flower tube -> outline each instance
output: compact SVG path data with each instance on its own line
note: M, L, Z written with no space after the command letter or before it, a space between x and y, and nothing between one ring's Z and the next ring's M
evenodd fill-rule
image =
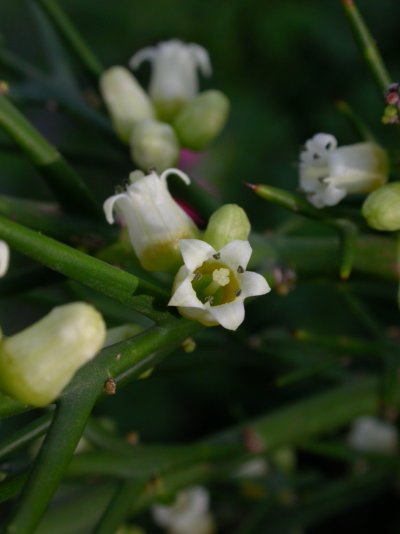
M177 269L182 262L179 250L179 240L198 236L197 228L191 219L170 195L167 185L167 176L171 174L177 175L188 185L191 181L186 174L177 169L169 169L159 175L154 171L147 175L139 171L132 172L130 176L131 183L127 187L125 192L114 195L107 199L104 204L104 210L107 220L110 224L114 222L114 210L118 212L127 226L131 243L138 258L144 268L150 271L172 271Z
M359 143L347 146L337 147L337 139L329 134L321 133L306 142L305 148L300 155L300 187L306 194L309 201L317 208L336 205L349 193L367 193L381 187L388 179L388 160L386 151L374 143L370 142Z

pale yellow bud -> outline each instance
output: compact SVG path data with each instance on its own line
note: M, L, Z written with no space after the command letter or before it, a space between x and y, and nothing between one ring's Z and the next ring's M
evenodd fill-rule
M78 369L95 356L102 346L105 338L105 325L101 315L91 306L82 302L76 302L55 308L41 320L19 333L4 339L0 342L0 389L9 396L26 404L38 406L45 406L56 399Z
M251 229L250 223L246 213L241 207L235 204L226 204L214 212L210 218L209 222L203 237L203 240L209 243L218 251L231 241L238 240L247 240Z

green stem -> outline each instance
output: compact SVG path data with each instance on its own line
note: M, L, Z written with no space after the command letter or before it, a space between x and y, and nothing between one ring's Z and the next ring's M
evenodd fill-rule
M57 198L66 209L73 212L81 212L85 214L100 217L101 211L95 202L90 192L80 177L66 162L61 155L27 120L11 103L6 97L0 95L0 125L20 147L24 151L41 173Z
M8 242L11 247L54 270L60 273L111 297L131 307L152 318L159 318L160 314L152 309L149 302L139 297L135 298L131 295L139 289L143 291L153 293L159 297L167 297L166 293L153 283L139 279L134 275L117 268L46 236L0 216L0 237Z
M79 33L67 15L55 1L51 0L37 0L38 4L43 8L54 24L66 42L70 47L82 64L91 74L97 78L102 74L103 68L100 62L84 41Z
M129 515L132 505L135 501L143 492L146 481L134 479L121 482L112 499L99 521L94 530L94 534L114 534Z
M391 80L375 41L372 36L363 18L357 8L353 0L342 0L343 7L348 18L354 37L373 77L380 91L384 92L387 90Z
M104 385L108 378L120 376L125 381L128 374L130 379L140 376L144 369L153 366L159 358L159 352L175 349L188 335L192 335L199 327L196 323L173 319L160 326L156 326L129 340L104 349L98 356L87 365L80 369L59 399L53 421L32 472L26 484L13 516L6 528L5 533L30 534L34 531L52 496L59 485L67 468L94 404L99 397L104 394Z
M38 418L17 431L10 437L3 439L0 443L0 459L4 458L19 449L32 442L33 440L38 438L45 434L51 423L51 420L53 416L53 411L51 410L44 415Z

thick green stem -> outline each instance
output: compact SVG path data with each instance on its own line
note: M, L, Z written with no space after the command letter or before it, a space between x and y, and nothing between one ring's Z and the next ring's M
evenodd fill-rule
M362 55L365 60L372 75L379 89L383 92L387 90L391 80L377 46L363 18L357 8L353 0L342 0L343 7L350 23L353 34Z
M131 274L81 252L73 248L0 216L0 237L9 243L11 247L54 270L60 273L111 297L135 309L137 304L132 295L138 289L155 294L160 297L167 297L166 293L157 286L147 281L142 280ZM153 318L157 313L148 305L148 314ZM139 311L145 314L145 302L143 302Z
M80 177L66 162L61 155L29 122L11 103L5 96L0 95L0 125L20 147L38 169L46 180L48 185L62 205L69 211L83 213L87 215L101 216L101 211L95 202L90 192Z

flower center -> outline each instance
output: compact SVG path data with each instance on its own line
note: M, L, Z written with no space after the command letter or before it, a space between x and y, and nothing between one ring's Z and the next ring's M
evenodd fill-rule
M194 276L192 282L192 286L199 300L204 303L209 302L211 306L215 306L225 304L234 300L240 293L240 287L236 276L233 271L224 264L220 262L210 260L205 262L194 272Z

